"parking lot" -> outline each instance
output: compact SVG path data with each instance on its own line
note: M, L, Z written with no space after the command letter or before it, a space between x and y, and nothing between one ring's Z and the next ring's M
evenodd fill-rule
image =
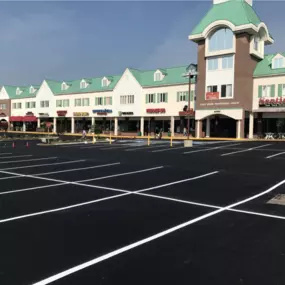
M195 143L192 148L184 148L182 142L174 142L171 148L168 142L160 141L147 146L145 142L122 141L113 143L79 144L56 146L37 146L36 142L31 142L28 148L20 140L14 149L11 143L0 142L0 253L0 285L36 285L53 284L57 285L130 284L213 284L217 285L264 284L285 284L284 266L285 262L285 203L267 202L279 194L285 194L285 143L268 140L268 142L225 142Z

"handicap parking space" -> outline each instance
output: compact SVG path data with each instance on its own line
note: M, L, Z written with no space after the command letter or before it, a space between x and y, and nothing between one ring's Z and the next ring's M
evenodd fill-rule
M245 175L242 173L239 174L235 173L227 173L227 171L222 171L217 174L208 176L201 179L191 181L185 185L184 184L170 185L166 187L145 192L145 193L155 195L188 201L217 206L225 206L246 198L260 192L268 187L272 186L276 181L276 179L261 175L254 177Z
M0 224L0 243L6 245L1 250L1 279L4 284L31 284L37 281L97 256L116 249L178 224L206 213L210 209L195 206L178 204L173 202L134 195L127 196L100 203L74 209L24 219ZM77 284L85 284L83 281ZM32 259L27 257L32 255Z
M191 283L198 284L226 285L255 284L263 285L274 284L285 284L284 266L285 258L284 254L285 248L285 232L280 230L284 225L283 221L274 220L234 213L224 212L142 245L132 248L121 254L116 255L82 269L77 267L75 272L55 281L54 285L73 285L82 284L86 285L101 284L124 284L129 285L136 284L140 285L151 284L187 284ZM82 261L79 265L85 265ZM98 256L94 255L93 260Z

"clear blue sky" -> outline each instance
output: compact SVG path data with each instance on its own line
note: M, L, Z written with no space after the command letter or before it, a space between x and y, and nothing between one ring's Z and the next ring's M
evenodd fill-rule
M128 67L147 69L185 65L191 62L196 62L196 45L188 40L188 36L193 28L205 14L212 5L211 1L165 1L152 2L148 1L108 2L63 2L0 2L0 32L1 37L0 46L0 85L7 84L19 85L40 84L45 79L67 80L108 75L120 74ZM263 1L254 1L254 6L262 21L266 23L275 40L274 44L265 51L269 52L285 51L285 39L284 32L285 20L284 16L285 2Z

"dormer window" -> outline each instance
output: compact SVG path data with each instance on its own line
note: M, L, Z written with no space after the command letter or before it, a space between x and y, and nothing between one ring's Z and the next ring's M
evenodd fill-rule
M16 95L20 95L21 93L21 91L19 87L16 89Z
M162 74L160 72L156 72L154 78L155 81L161 81L162 79Z
M279 68L283 68L284 66L284 58L275 58L273 61L273 68L275 69Z
M103 79L102 82L102 87L107 87L108 84L107 79Z
M83 89L87 87L87 84L85 80L82 80L80 83L80 88Z
M256 37L254 37L254 45L253 43L254 47L254 50L258 51L259 49L259 39Z
M64 81L61 85L61 90L67 90L67 85Z
M34 89L32 85L29 90L29 93L32 94L34 93Z

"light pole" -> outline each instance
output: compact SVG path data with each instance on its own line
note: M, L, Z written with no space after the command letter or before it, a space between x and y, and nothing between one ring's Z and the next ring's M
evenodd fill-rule
M191 99L190 101L191 93L191 78L192 76L196 76L198 74L197 71L197 65L195 64L190 64L186 69L186 73L185 73L181 76L186 77L190 78L189 79L188 99L188 107L187 114L188 112L187 127L188 131L187 134L187 138L189 141L190 135L190 107Z

